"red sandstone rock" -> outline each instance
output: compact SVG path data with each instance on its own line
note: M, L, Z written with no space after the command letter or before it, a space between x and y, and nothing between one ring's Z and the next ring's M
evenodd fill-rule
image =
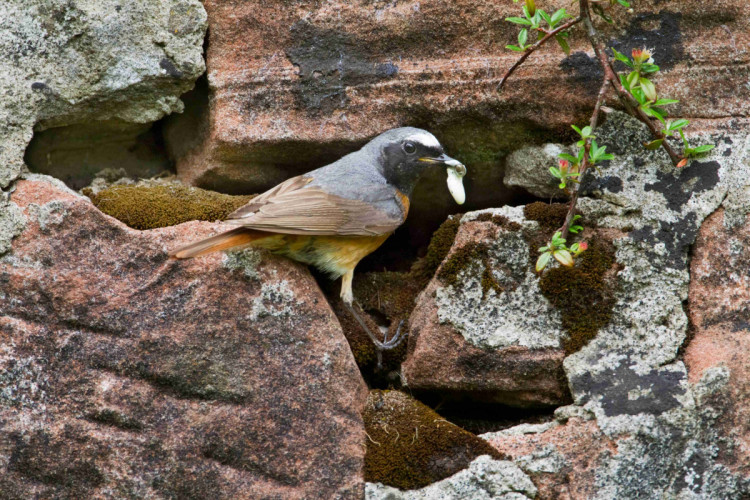
M553 425L550 429L537 433L494 433L488 436L489 443L500 452L514 460L534 456L550 467L535 472L526 467L525 469L539 490L537 499L542 500L584 500L592 498L596 492L596 470L606 456L617 452L615 443L602 433L594 421L585 421L578 418L572 418L562 425Z
M198 186L256 192L313 166L322 165L386 129L404 124L423 126L436 133L450 152L469 164L468 182L476 182L475 196L497 196L499 157L522 144L541 139L542 131L569 132L569 124L586 120L600 85L600 71L580 30L571 40L573 54L568 58L552 44L530 57L499 95L495 89L501 77L519 56L503 47L515 42L519 27L503 20L520 12L520 5L510 2L454 0L388 2L267 2L256 0L205 0L210 25L207 55L209 99L172 142L183 142L188 134L197 130L196 147L178 149L177 169L182 179ZM617 7L614 27L598 23L613 47L627 53L635 46L655 48L655 59L663 71L655 79L660 95L682 100L671 113L692 118L747 117L750 89L745 85L750 61L750 25L745 0L702 1L666 0L658 2L633 2L633 15ZM576 10L564 0L536 2L548 12L560 7Z
M360 498L363 494L364 429L360 414L368 394L338 323L312 277L303 266L272 256L240 259L219 254L188 261L168 260L166 250L216 232L215 224L194 222L140 233L97 211L89 201L41 180L20 181L11 198L28 217L26 230L13 241L12 252L0 259L0 427L0 490L5 496L87 498Z
M718 432L733 445L728 448L726 442L716 443L723 449L719 459L733 470L747 475L750 471L750 308L750 274L750 216L741 227L729 228L724 226L724 210L720 209L704 221L694 247L691 265L691 279L689 293L689 310L694 335L684 354L690 382L697 382L709 369L723 366L729 369L729 380L724 392L715 397L721 398L715 406L724 411L717 423Z
M410 318L409 342L407 358L402 367L404 379L411 390L437 392L444 396L525 407L559 405L571 401L562 363L565 355L559 340L564 334L552 308L539 293L526 260L528 255L519 224L509 223L506 218L504 228L491 221L468 221L460 226L452 248L435 277L420 295ZM465 266L452 290L447 292L455 314L466 320L466 334L453 323L440 319L437 295L442 290L449 290L441 272L449 266ZM521 317L520 338L510 345L492 347L492 343L504 341L496 331L503 318ZM480 278L490 274L502 291L488 290L482 295ZM463 255L462 250L487 245L485 261L475 255ZM537 294L533 300L523 300L515 293L523 288L522 294ZM532 322L524 322L524 317L534 315ZM511 252L502 254L504 247ZM540 338L549 344L541 345Z

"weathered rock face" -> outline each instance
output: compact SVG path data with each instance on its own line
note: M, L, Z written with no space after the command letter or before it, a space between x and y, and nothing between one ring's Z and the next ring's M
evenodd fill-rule
M458 500L520 500L537 498L537 489L529 477L516 465L509 461L495 460L487 455L483 455L474 460L468 468L450 477L437 482L418 490L404 491L378 483L368 483L366 489L366 500L441 500L445 499Z
M539 292L538 279L529 263L529 244L525 239L524 230L537 230L536 222L524 220L522 208L508 208L480 213L474 212L464 216L451 250L433 280L420 296L410 319L409 352L402 371L407 384L412 390L435 391L491 402L522 406L556 405L570 401L562 366L564 355L562 340L565 336L560 315Z
M249 252L183 261L168 260L166 250L217 231L211 223L194 222L140 233L97 211L88 200L42 177L19 181L11 198L16 232L24 228L0 261L0 346L0 491L11 496L74 497L331 498L359 498L363 492L364 429L360 415L367 393L339 325L316 284L304 267L278 258Z
M195 80L206 68L201 54L206 25L206 13L198 0L140 0L122 3L112 0L76 2L58 2L50 0L9 0L0 5L0 134L3 142L0 151L0 187L5 187L22 171L24 151L36 126L38 130L76 123L106 120L134 123L150 123L169 113L183 110L179 95L191 88Z
M595 226L591 244L610 238L617 270L610 311L586 344L561 362L575 404L558 410L558 421L531 429L523 426L486 437L534 480L542 498L640 498L645 490L659 496L682 498L746 498L750 493L750 479L745 451L748 445L744 345L746 275L747 215L750 211L748 172L750 153L745 121L733 121L690 141L717 145L711 155L676 170L663 153L643 151L644 128L622 114L612 113L596 136L617 158L602 167L599 175L584 180L584 195L579 204L587 228ZM454 354L438 333L447 326L458 331L465 342L476 311L486 306L454 288L443 304L431 306L432 323L421 322L419 305L412 318L412 344L403 372L420 374L419 382L445 386ZM557 316L550 309L529 313L529 303L540 304L548 297L544 283L556 269L546 270L537 292L524 301L504 300L502 315L480 314L486 327L476 330L486 336L510 317L515 321L553 322ZM464 287L482 298L481 283L513 273L511 264L496 273L492 245L481 259L469 251L461 262L488 262L457 276ZM479 232L475 214L466 214L463 226L474 228L475 242L494 242L512 253L512 245L505 231ZM601 309L584 294L568 306L579 318L593 318ZM695 249L692 271L695 281L688 296L690 253L704 219L721 206L725 212L708 220ZM435 367L428 373L414 370L420 356ZM443 269L462 246L462 227ZM432 298L422 294L419 304L440 303L439 288ZM695 338L689 343L687 309L695 327ZM492 214L509 216L520 209L492 210ZM433 332L435 347L430 348L424 332ZM450 315L436 313L437 306L456 310ZM493 291L487 291L483 300L492 304ZM679 355L685 347L684 363Z
M720 209L703 223L693 251L689 300L689 308L693 331L693 337L685 352L685 361L688 371L688 379L692 382L719 372L724 378L724 386L708 401L722 411L715 426L721 438L717 442L720 452L720 461L735 472L750 476L750 279L748 272L750 264L750 216L742 220L730 221L725 215L725 211Z
M447 147L470 166L480 162L497 168L500 157L524 143L544 138L544 131L570 132L569 124L584 120L594 101L601 74L583 37L572 38L573 54L567 58L554 46L532 56L499 95L495 90L500 78L519 55L503 47L515 41L519 27L503 20L520 12L520 6L509 2L440 1L425 3L411 0L397 3L298 2L278 4L253 0L205 1L211 27L207 56L210 104L198 118L200 147L183 152L177 167L184 180L206 187L245 185L246 192L256 191L337 157L386 129L406 124L425 126L437 134ZM670 0L655 5L635 2L633 15L616 8L616 26L607 33L612 45L626 53L634 47L657 47L656 60L665 71L658 81L663 94L683 100L675 115L708 118L746 115L750 91L744 86L750 55L741 49L750 42L750 25L741 0L712 3ZM485 190L493 169L473 172L479 191ZM568 1L552 0L543 2L547 10L569 6Z
M596 471L598 466L617 451L614 443L598 429L595 422L577 416L564 422L555 421L537 425L522 425L500 432L484 434L482 437L521 467L532 479L538 490L538 499L586 499L595 498L596 488Z

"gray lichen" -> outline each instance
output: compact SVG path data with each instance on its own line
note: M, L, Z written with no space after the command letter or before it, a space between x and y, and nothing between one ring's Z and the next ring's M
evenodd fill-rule
M537 489L531 480L517 465L509 461L494 460L485 454L475 459L468 468L461 471L448 478L417 490L404 491L377 483L366 483L365 498L369 500L514 500L532 499L536 497Z

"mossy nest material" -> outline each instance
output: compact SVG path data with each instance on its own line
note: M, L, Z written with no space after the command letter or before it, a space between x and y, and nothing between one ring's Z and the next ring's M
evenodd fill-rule
M83 189L83 194L89 197L99 210L121 221L132 228L142 230L171 226L194 220L214 221L226 219L227 215L249 201L254 196L232 196L175 183L147 185L115 185L95 193L91 190Z
M365 481L377 482L403 489L414 489L423 487L450 476L467 467L479 455L489 455L496 459L504 459L503 455L485 441L444 419L430 408L401 392L375 390L370 392L363 415L366 431L368 436L364 471Z

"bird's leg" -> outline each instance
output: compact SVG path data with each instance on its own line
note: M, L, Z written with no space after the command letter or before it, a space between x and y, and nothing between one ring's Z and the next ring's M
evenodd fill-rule
M349 270L342 278L341 298L349 311L362 328L367 334L373 343L376 349L377 359L377 370L382 369L382 351L396 348L402 341L401 329L403 325L403 320L400 322L396 332L393 337L389 340L386 333L382 341L373 333L364 320L357 312L353 305L353 295L352 286L353 270Z

